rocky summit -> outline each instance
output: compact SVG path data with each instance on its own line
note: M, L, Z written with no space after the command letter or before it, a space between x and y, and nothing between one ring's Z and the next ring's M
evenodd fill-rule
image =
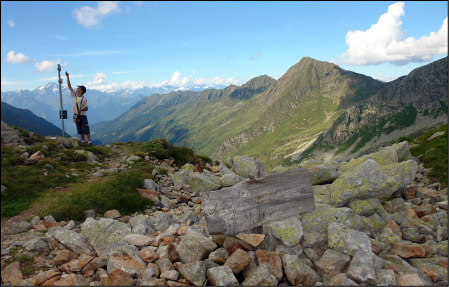
M123 215L117 210L110 210L100 215L94 210L85 210L85 221L56 221L50 214L42 218L34 216L31 221L17 222L7 230L2 221L1 259L1 279L3 285L84 285L88 286L117 285L181 286L228 285L254 286L259 285L282 286L297 285L403 285L411 286L448 285L447 270L448 245L447 188L441 189L439 183L430 182L421 163L411 157L408 142L403 142L347 162L321 164L309 167L313 175L315 210L279 221L266 224L257 232L248 231L229 237L222 235L209 235L202 209L200 193L233 185L243 180L265 174L263 164L246 157L235 157L226 164L219 161L208 164L204 169L192 164L176 167L170 159L152 161L156 166L153 179L145 179L138 192L142 197L155 199L156 205L130 215ZM126 155L118 165L97 170L101 175L108 168L116 168L116 173L125 165L141 159ZM32 272L24 272L24 261L30 262Z

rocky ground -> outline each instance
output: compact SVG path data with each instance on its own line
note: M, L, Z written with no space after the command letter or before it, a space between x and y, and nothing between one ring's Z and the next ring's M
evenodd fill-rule
M202 209L200 192L232 185L245 179L264 175L263 165L245 157L235 157L226 165L221 162L210 164L203 170L188 164L179 169L173 166L173 160L153 161L155 178L143 181L143 188L138 191L142 196L153 199L157 204L151 208L128 216L121 215L116 209L97 215L93 209L85 211L85 222L56 222L50 214L43 218L35 217L30 221L15 221L6 231L2 222L1 267L2 283L6 285L159 285L175 286L232 285L254 286L259 285L421 285L447 285L447 239L447 188L441 189L440 184L430 182L422 165L411 159L408 144L402 143L352 161L311 166L314 182L315 211L264 225L262 234L254 234L250 231L228 237L221 235L209 235ZM111 159L91 175L99 177L108 172L119 172L137 159L131 155L123 154L116 159ZM160 174L161 169L167 170L169 174ZM23 272L27 266L31 271Z

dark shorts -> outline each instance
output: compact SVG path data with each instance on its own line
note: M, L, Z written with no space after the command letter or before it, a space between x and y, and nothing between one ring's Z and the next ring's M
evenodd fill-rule
M90 133L90 131L87 116L85 115L81 115L79 116L81 120L80 122L76 122L77 132L79 134L84 134L89 135Z

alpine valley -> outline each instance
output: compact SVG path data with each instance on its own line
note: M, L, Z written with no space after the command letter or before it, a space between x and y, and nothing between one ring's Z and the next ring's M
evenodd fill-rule
M197 92L191 91L178 91L165 94L154 94L141 100L117 118L91 125L92 137L104 143L135 141L147 141L158 138L165 138L174 144L187 146L202 154L223 159L235 155L246 155L264 162L269 169L281 164L287 165L310 158L345 160L370 152L380 146L389 144L404 136L447 122L448 80L448 66L447 57L418 68L407 75L386 83L361 74L345 70L334 64L304 57L277 80L265 75L257 77L240 86L231 85L223 89L209 89Z

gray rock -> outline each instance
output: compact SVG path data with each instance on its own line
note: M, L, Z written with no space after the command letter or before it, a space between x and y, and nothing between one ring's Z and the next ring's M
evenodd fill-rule
M437 229L436 236L436 240L437 242L441 242L448 239L448 233L447 226L439 226Z
M403 141L403 142L396 144L392 145L391 147L396 150L398 161L399 162L405 161L411 158L411 155L409 146L408 141Z
M180 261L184 263L188 263L202 260L207 257L210 253L216 249L217 247L216 243L212 240L197 232L188 229L186 236L183 238L181 240L177 246L176 249L178 253Z
M200 261L196 261L196 262L187 263L185 264L181 264L178 266L178 270L182 277L188 281L189 282L196 286L202 286L204 283L206 279L206 265L205 263Z
M266 265L262 263L247 277L245 279L242 283L241 285L244 286L262 286L264 285L277 286L278 282L274 275L270 274L270 273L267 266Z
M20 233L27 232L31 229L31 225L30 223L26 221L22 221L22 222L17 223L12 226L10 230L10 231L11 234L15 234Z
M207 277L211 285L218 286L220 286L239 285L239 283L232 271L231 268L225 265L226 266L221 266L208 269L207 272Z
M136 234L129 234L124 237L124 240L130 244L138 247L142 247L150 245L153 241L153 238L144 235Z
M140 214L129 219L129 224L131 225L132 231L133 233L137 234L146 235L154 233L155 231L151 225L151 224L150 220L145 217L144 215Z
M149 190L153 190L157 192L160 191L160 186L153 181L152 179L145 179L144 182L144 188Z
M93 247L99 256L103 256L105 257L115 250L121 250L130 255L137 257L138 255L138 251L136 247L131 245L124 240L125 236L131 233L131 228L128 224L122 223L112 219L102 218L95 220L91 218L87 218L83 224L81 224L81 233L87 237L89 242Z
M158 266L154 263L149 263L145 270L141 274L140 279L145 280L150 280L151 278L155 278L159 276L160 275L160 271Z
M254 159L244 156L234 156L232 159L232 165L233 169L236 174L246 178L254 179L255 178L261 178L265 176L266 175L265 166L263 162L259 162L254 160Z
M64 228L66 230L71 230L75 228L76 226L76 225L75 221L71 220L70 220Z
M338 168L338 164L337 163L329 162L331 163L326 163L310 168L311 174L312 172L312 177L313 185L317 185L327 183L331 183L338 177L337 172Z
M91 210L85 210L84 213L84 217L85 219L90 217L95 218L96 214L96 213L94 209L89 209Z
M371 159L369 159L356 166L357 168L350 169L333 182L330 188L329 197L333 205L340 206L346 204L349 200L388 197L396 191L402 183L402 177L396 177L389 174L375 161ZM394 174L392 170L390 174ZM416 167L414 171L416 172Z
M149 220L150 222L154 227L156 231L161 231L163 232L167 230L172 224L177 223L171 216L161 211L158 211L153 213Z
M349 278L358 282L373 284L377 283L376 282L376 276L371 253L367 253L363 251L357 251L354 256L349 266L347 274Z
M315 232L320 233L327 233L328 225L332 222L337 222L342 223L349 217L354 213L352 209L348 208L337 208L329 205L316 203L314 211L302 214L298 217L302 220L301 221L304 232L309 233Z
M357 251L363 251L371 254L371 242L368 236L362 232L355 230L346 228L345 226L339 223L334 222L329 224L328 229L328 247L342 252L349 255L354 256Z
M357 286L357 283L350 279L349 279L345 273L339 273L329 280L325 285L332 286Z
M138 161L142 160L141 158L135 155L133 155L129 156L126 160L127 163L135 163L133 162Z
M75 252L82 254L86 254L95 257L97 256L97 253L89 242L87 237L84 235L71 230L56 230L53 235L55 239L67 248Z
M285 246L294 246L299 243L303 235L303 230L301 222L299 218L295 216L282 220L274 221L269 224L270 228L270 232L273 236L282 241Z
M228 259L229 255L225 248L218 248L218 249L214 251L209 254L209 259L218 264L219 264L223 265L226 261Z
M191 191L194 192L210 191L218 189L221 187L220 178L216 176L211 172L207 170L204 170L203 173L193 172L194 166L191 164L185 164L180 171L176 172L172 175L172 179L174 183L175 188L183 188L184 185L191 185Z
M314 263L316 263L320 258L320 256L314 248L305 248L303 251L306 256Z
M1 194L3 194L7 192L8 188L6 186L2 185L1 186Z
M314 285L321 280L320 276L309 266L301 260L295 255L285 254L282 259L283 263L284 271L286 275L289 282L293 285L303 284L304 285Z
M38 216L34 216L31 221L31 225L32 227L33 228L38 225L40 221L40 217Z
M226 174L220 177L219 181L220 181L221 186L226 187L232 186L244 180L244 178L233 173L228 173L230 174Z
M280 245L276 246L275 250L273 251L280 252L283 254L297 255L298 256L302 254L304 250L303 249L301 245L301 244L298 243L297 245L290 247L284 245Z
M327 249L324 253L322 257L317 261L315 265L317 266L324 275L331 277L337 274L342 272L342 271L348 264L351 260L351 257L339 251L331 249Z
M331 202L328 196L331 184L326 184L322 185L313 185L313 191L314 199L315 203L327 204L331 204Z
M35 238L25 242L25 243L23 246L25 249L29 251L46 252L50 250L49 246L47 242L44 238Z
M179 275L178 271L174 270L169 270L160 274L160 278L163 279L175 281L178 280L179 276Z
M386 255L385 258L386 262L384 264L386 268L392 269L396 271L396 273L403 274L413 274L413 273L417 274L422 281L425 282L425 285L431 285L433 284L430 278L420 270L414 267L404 260L398 256L396 255Z
M3 249L2 247L1 251L1 255L2 257L10 254L11 251L10 248L7 248Z
M393 270L389 269L382 269L376 271L376 283L374 284L381 286L388 286L397 285L396 276Z

